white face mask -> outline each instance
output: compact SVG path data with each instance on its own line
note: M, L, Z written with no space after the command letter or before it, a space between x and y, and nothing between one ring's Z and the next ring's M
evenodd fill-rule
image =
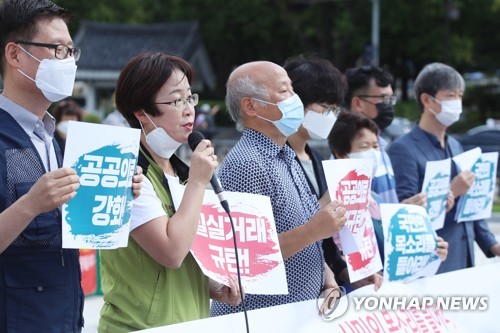
M437 113L433 110L429 108L429 111L434 114L437 120L443 125L447 127L451 126L454 123L459 120L460 116L462 112L462 103L461 99L445 100L441 101L435 98L434 98L441 106L441 112Z
M333 112L329 112L325 114L320 113L309 110L306 109L306 113L302 125L307 131L311 139L321 140L322 139L327 139L327 138L337 119Z
M66 136L68 129L69 122L67 121L61 121L56 127L59 132L65 136Z
M375 149L372 148L367 150L358 152L352 152L348 154L349 158L358 159L362 158L366 159L370 159L374 162L373 163L372 177L376 176L375 175L381 160L381 152Z
M42 92L47 99L52 102L56 102L72 95L76 74L77 67L74 58L70 57L65 59L43 59L41 61L18 45L26 53L36 60L40 62L40 64L37 71L35 80L34 80L19 69L17 70L26 77L36 83L36 85Z
M168 135L164 129L156 126L146 112L145 114L146 116L151 122L155 127L155 129L146 135L143 127L141 122L140 124L143 131L145 135L148 146L152 149L154 153L161 157L165 159L169 159L179 147L182 143L176 141Z

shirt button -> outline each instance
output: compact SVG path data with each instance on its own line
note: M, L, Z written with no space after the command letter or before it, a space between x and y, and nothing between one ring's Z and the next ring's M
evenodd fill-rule
M43 290L43 286L39 286L35 289L39 292L42 292Z

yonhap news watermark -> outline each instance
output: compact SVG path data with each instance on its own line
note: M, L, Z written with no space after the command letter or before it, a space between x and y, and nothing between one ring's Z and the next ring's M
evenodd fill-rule
M489 297L485 295L478 296L464 295L442 296L390 296L386 295L374 296L357 296L347 297L344 287L326 289L322 296L317 299L318 308L323 319L329 321L339 317L346 313L351 303L351 310L358 311L366 311L370 312L377 311L424 311L428 310L451 311L484 311L488 310L489 304Z
M407 296L356 296L352 298L355 310L364 310L368 311L381 310L425 310L429 308L434 308L445 311L483 311L488 309L488 296Z

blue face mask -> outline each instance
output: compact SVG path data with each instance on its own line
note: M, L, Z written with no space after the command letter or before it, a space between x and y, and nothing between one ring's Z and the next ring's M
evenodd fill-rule
M272 103L258 99L254 98L253 99L267 104L276 105L282 113L281 119L274 121L268 119L258 115L256 116L260 118L273 123L276 127L283 135L287 137L295 133L298 129L302 123L304 118L304 109L303 104L298 95L294 93L294 95L280 102L276 103Z

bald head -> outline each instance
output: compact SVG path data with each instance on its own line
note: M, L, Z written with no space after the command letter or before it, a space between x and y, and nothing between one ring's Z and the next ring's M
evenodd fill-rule
M257 61L244 64L236 68L231 74L227 83L228 87L241 78L250 78L253 82L264 84L267 79L274 74L287 72L280 66L274 63L266 61Z
M273 92L279 92L281 86L287 85L291 87L291 82L285 70L280 66L274 63L266 61L256 61L244 64L238 67L231 73L227 82L226 105L231 118L236 122L237 128L241 130L243 128L242 109L241 102L243 98L250 97L268 101Z

